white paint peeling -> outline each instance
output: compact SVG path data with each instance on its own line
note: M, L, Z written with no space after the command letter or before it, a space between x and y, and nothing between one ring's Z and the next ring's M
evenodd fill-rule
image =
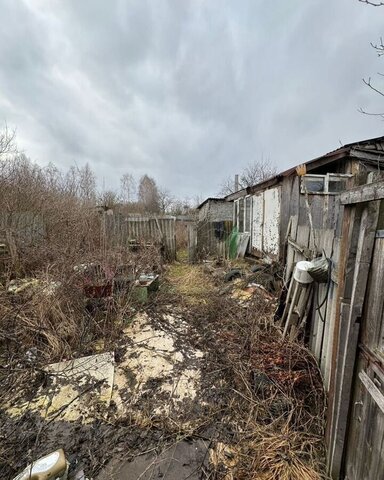
M253 196L252 238L252 248L264 253L276 256L279 254L280 236L280 214L281 210L280 193L280 187L276 187L261 192Z

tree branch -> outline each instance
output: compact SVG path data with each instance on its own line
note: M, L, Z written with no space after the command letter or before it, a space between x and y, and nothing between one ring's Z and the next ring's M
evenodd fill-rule
M384 6L384 2L373 2L369 0L359 0L359 2L363 3L376 7Z
M368 81L364 79L363 80L364 83L374 91L382 96L384 96L384 93L376 88L371 84L371 77L369 77Z
M374 113L365 111L364 109L360 107L358 110L360 113L371 116L378 116L384 119L384 113Z

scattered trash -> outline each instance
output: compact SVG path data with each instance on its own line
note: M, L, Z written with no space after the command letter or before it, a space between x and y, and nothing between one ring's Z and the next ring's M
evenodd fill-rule
M27 362L32 364L32 363L36 362L36 361L38 357L38 351L36 347L33 347L26 351L25 356Z
M308 269L308 273L309 273L315 282L321 283L325 283L329 281L329 277L331 266L331 260L327 258L324 253L324 256L314 259L310 262L311 264Z
M31 290L35 290L39 289L43 293L48 296L53 295L56 291L61 285L61 282L55 281L36 279L38 278L26 278L22 279L10 280L7 292L13 294L20 294L25 291Z
M25 290L30 289L37 286L39 284L39 280L35 278L25 278L23 279L11 280L8 287L8 292L14 294L18 294L24 291Z
M234 268L236 269L232 269L225 275L224 280L224 281L228 282L238 278L241 278L242 274L242 272L240 269Z
M154 292L158 290L159 286L159 276L152 273L150 274L141 274L138 280L134 283L133 298L140 303L146 303L150 295Z
M26 467L24 471L15 477L14 480L66 480L69 466L63 450L60 449L35 461Z

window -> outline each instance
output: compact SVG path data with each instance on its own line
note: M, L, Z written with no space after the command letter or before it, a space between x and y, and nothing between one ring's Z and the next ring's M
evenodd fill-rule
M236 201L238 200L234 201L234 217L233 222L236 227L238 226L238 201Z
M316 194L332 194L334 195L346 190L348 177L349 179L353 176L350 174L339 174L327 173L329 174L321 175L312 174L304 175L301 179L301 193Z
M250 233L251 231L251 198L249 195L245 200L245 232Z
M240 233L243 233L244 231L244 200L243 198L239 200L239 206L238 225L238 229Z

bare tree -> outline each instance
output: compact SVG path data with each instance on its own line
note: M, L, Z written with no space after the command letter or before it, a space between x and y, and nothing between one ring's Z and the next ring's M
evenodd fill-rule
M158 191L159 202L160 210L163 214L164 213L170 212L171 208L175 201L175 199L168 189L164 188L159 188Z
M363 82L373 91L381 96L384 96L384 91L379 87L374 84L370 76L368 79L363 79ZM371 43L372 48L373 48L379 57L384 56L384 48L383 37L380 38L380 43ZM384 112L367 112L364 108L359 108L360 112L367 115L376 116L380 117L384 119ZM371 6L378 7L384 6L384 2L375 2L368 0L359 0L360 3L364 3ZM384 75L383 73L378 73L379 77L383 77Z
M96 198L96 178L94 173L87 162L83 168L78 169L79 177L79 194L81 199L88 202L94 202Z
M0 158L5 155L12 154L16 154L17 150L15 142L16 133L15 130L9 130L6 124L3 130L4 131L0 131Z
M255 185L273 176L277 173L276 167L272 164L269 159L262 158L261 160L248 164L244 169L239 176L239 180L238 189L242 189L251 186ZM235 192L236 188L234 177L228 177L221 183L219 193L217 194L225 196Z
M132 203L134 200L136 193L136 182L132 174L128 173L126 173L121 177L120 182L120 188L122 201L126 203Z
M138 199L140 203L143 207L144 211L152 213L157 213L160 211L159 198L159 193L158 188L154 179L145 174L145 175L141 177L139 184L138 193Z
M119 202L118 194L115 191L111 190L107 190L98 195L99 196L98 201L99 205L108 209L110 209L117 205Z

